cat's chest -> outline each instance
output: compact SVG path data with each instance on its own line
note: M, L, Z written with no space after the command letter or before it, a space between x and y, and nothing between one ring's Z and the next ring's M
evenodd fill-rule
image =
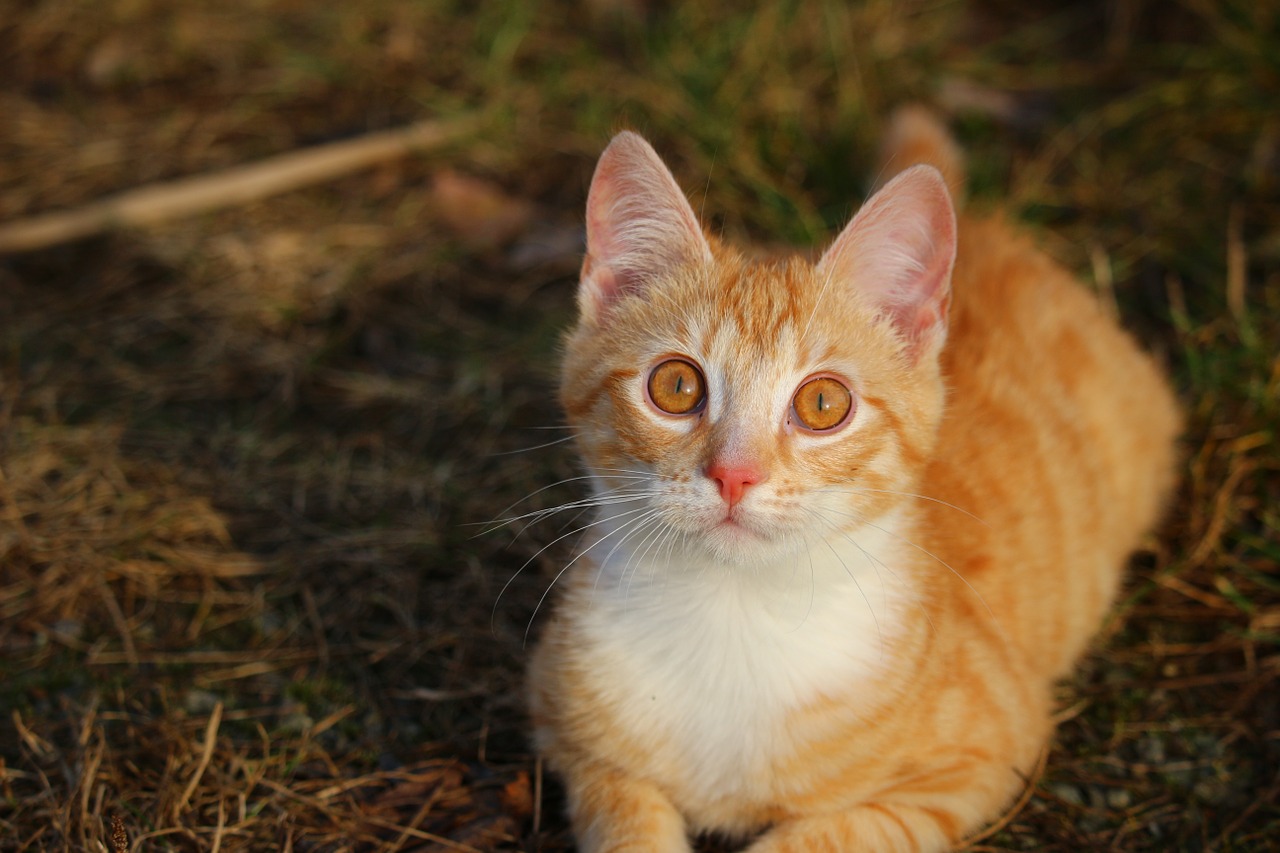
M766 584L751 582L724 574L692 573L677 577L636 573L630 586L596 588L578 621L593 686L625 740L636 745L634 770L677 780L689 791L727 801L768 795L778 766L792 754L798 733L788 723L794 713L822 696L843 693L888 667L910 595L902 582L884 573L846 571L843 561L838 575L805 561Z

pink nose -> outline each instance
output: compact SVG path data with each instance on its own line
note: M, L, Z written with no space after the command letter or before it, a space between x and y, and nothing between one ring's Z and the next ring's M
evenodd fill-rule
M758 467L750 464L729 464L721 462L715 462L707 468L707 476L716 482L723 500L731 507L739 503L748 487L764 480L764 475Z

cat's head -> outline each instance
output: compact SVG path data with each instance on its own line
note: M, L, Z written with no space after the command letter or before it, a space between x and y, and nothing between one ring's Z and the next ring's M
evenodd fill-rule
M737 564L773 559L877 519L909 492L930 457L945 398L937 359L945 338L956 237L955 217L943 178L929 166L909 169L892 180L864 206L816 264L800 259L751 260L708 239L671 174L647 142L631 132L614 138L597 165L587 204L588 245L579 288L579 322L568 338L560 396L593 482L612 541L634 549L657 540Z

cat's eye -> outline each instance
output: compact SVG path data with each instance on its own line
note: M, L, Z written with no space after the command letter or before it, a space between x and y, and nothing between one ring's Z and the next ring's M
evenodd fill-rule
M852 394L845 385L834 378L825 376L812 379L804 384L794 395L792 405L793 417L806 429L817 432L830 430L844 423L850 414L853 404Z
M706 394L704 378L698 368L689 362L681 359L669 359L659 364L651 371L648 382L648 390L649 398L657 408L666 413L676 415L690 414L699 409L705 399Z

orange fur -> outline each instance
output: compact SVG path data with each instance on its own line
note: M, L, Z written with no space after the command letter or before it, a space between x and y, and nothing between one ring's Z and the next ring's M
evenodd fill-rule
M1112 602L1126 556L1155 522L1171 483L1178 408L1160 373L1079 285L1001 219L961 218L949 297L945 277L949 207L929 198L944 179L955 191L964 185L959 155L938 125L915 110L899 117L890 136L890 170L920 161L937 163L944 178L908 173L884 192L916 182L938 238L914 249L927 278L906 308L877 296L858 266L876 248L865 239L850 258L838 254L855 223L817 268L798 259L749 260L732 248L708 243L712 261L699 260L700 237L678 222L636 267L616 246L651 238L644 221L609 233L611 211L596 204L591 246L609 246L584 264L583 319L568 340L561 397L602 504L600 521L561 580L560 598L531 663L529 686L538 747L565 780L578 844L584 851L687 851L686 833L711 830L753 839L752 852L945 849L997 816L1019 791L1051 733L1051 684L1068 673ZM858 408L851 426L832 436L799 435L769 395L814 370L833 370L853 383ZM647 410L640 387L650 364L671 354L696 359L711 387L703 414L677 421ZM634 210L680 206L663 181L644 181L657 158L635 137L615 142L606 182L634 165L636 183L604 190L634 194ZM708 480L709 462L726 458L762 475L747 485L743 525L713 524L725 510ZM789 662L795 673L770 671L769 663Z

